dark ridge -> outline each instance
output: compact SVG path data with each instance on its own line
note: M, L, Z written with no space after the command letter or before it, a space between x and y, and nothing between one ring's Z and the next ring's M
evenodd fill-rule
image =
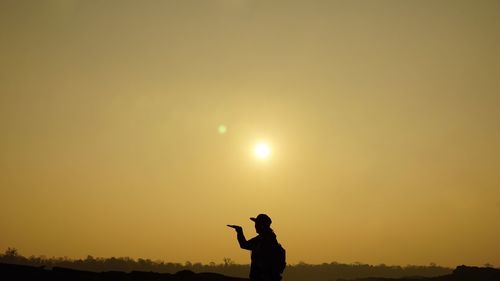
M352 279L349 281L500 281L500 269L493 268L489 267L473 267L462 265L456 268L451 274L435 277L419 277L397 278L364 278ZM337 281L348 281L345 279L340 279Z
M140 271L123 272L121 271L112 271L96 272L58 267L47 269L43 266L38 267L34 266L0 263L0 280L24 280L57 281L69 280L76 281L249 281L245 278L229 277L221 274L208 272L200 273L196 273L190 270L181 270L174 274ZM471 267L462 265L457 267L451 274L433 277L383 278L377 277L369 278L347 279L337 279L341 281L349 280L354 281L500 281L500 269L485 267Z
M463 265L458 267L452 272L451 276L455 277L455 279L440 279L443 280L457 280L461 281L463 280L494 281L500 281L500 269L497 269L489 267L471 267ZM446 275L442 278L447 277Z
M174 274L164 273L133 271L129 273L117 271L95 272L72 269L60 267L55 267L51 269L45 269L43 266L39 267L0 263L0 280L19 280L62 281L70 280L73 281L247 281L248 279L224 276L216 273L195 273L189 270L183 270Z

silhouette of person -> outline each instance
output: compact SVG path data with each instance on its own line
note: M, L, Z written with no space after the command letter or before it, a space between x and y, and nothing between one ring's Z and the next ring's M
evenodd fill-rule
M278 244L275 233L270 226L272 222L271 218L265 214L260 214L256 217L249 218L255 222L255 228L258 235L248 240L245 238L242 227L237 225L226 225L236 230L237 234L237 239L241 248L251 251L251 259L250 274L249 276L251 281L279 281L282 279L280 270L269 260L273 257L271 252L274 246Z

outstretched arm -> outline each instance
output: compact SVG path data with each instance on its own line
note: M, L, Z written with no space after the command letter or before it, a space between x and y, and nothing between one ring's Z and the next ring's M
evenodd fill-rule
M243 249L250 250L252 249L250 241L247 241L244 235L242 227L234 225L227 225L230 227L235 229L237 233L237 239L241 248Z

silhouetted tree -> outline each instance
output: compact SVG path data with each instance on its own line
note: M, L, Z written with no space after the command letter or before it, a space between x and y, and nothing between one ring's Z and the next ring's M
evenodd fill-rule
M5 252L4 255L7 257L18 257L19 255L18 250L15 248L8 247Z
M229 267L227 266L231 266L235 264L233 260L230 258L225 258L223 259L224 263L224 266Z

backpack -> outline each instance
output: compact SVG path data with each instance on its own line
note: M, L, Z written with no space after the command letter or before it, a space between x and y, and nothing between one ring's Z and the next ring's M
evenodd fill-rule
M273 243L273 248L271 254L272 254L271 258L272 268L277 269L275 270L281 274L282 273L283 273L286 267L286 251L282 246L280 243L276 242L277 243Z

